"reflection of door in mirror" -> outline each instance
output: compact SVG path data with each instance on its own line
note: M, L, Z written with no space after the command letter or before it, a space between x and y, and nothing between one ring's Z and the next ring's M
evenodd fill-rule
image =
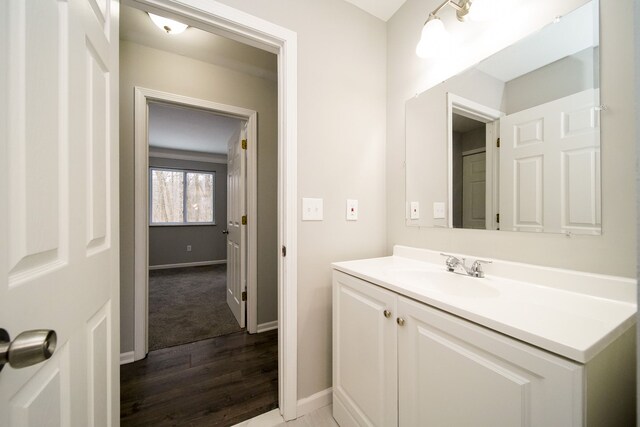
M600 196L600 171L599 116L595 102L599 97L596 89L590 89L505 116L500 123L502 138L500 174L503 178L500 188L500 208L502 229L518 231L546 231L582 234L599 234L601 225Z
M452 219L454 228L471 228L482 229L486 228L485 220L486 216L485 210L486 176L486 128L485 123L453 112L452 121L452 138L453 200Z
M486 187L486 157L484 149L483 151L471 154L463 153L463 188L462 192L463 200L463 209L462 228L486 229L486 206L485 199Z

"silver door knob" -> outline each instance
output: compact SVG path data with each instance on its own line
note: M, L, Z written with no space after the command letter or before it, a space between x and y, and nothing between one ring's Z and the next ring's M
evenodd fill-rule
M400 326L404 326L405 324L405 319L404 319L400 317L398 317L397 320L397 324Z
M390 318L392 313L388 310L384 310L383 313L384 317L386 318Z
M229 234L229 230L223 230L222 232L223 234L228 235Z
M12 342L7 331L0 328L0 371L7 364L14 368L22 368L30 366L46 360L51 357L55 350L57 342L57 336L54 330L34 330L22 332Z

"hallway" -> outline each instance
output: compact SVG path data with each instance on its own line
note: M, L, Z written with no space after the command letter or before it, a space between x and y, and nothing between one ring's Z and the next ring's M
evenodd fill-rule
M276 408L278 399L277 372L278 363L277 352L277 329L266 333L249 335L243 331L210 339L149 352L147 358L121 367L121 426L230 426Z

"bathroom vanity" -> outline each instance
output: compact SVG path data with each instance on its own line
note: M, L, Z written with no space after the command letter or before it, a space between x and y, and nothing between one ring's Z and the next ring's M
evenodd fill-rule
M636 289L634 280L495 260L484 268L485 278L478 278L447 271L444 258L437 252L397 246L390 257L333 263L333 416L342 427L370 425L379 426L625 426L635 424L635 337Z

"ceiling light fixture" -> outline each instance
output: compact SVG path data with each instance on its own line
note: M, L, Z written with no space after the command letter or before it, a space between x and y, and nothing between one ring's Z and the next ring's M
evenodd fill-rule
M180 22L163 17L151 13L147 13L156 26L163 30L168 34L179 34L185 31L188 26L187 24L180 23Z
M458 0L457 2L452 0L446 0L430 13L423 27L420 40L416 48L416 54L421 58L428 58L437 56L447 51L450 46L450 36L437 14L448 5L455 9L458 21L464 22L471 17L472 19L476 9L482 9L482 18L486 18L486 8L482 8L482 4L491 0ZM471 12L472 3L478 5L474 7L474 12Z

